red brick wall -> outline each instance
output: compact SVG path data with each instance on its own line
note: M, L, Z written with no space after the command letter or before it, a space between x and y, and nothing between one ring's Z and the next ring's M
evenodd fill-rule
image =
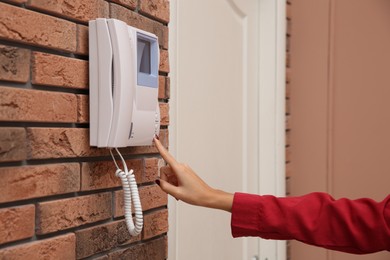
M159 97L161 109L161 123L160 140L168 146L169 77L168 44L169 0L14 0L0 1L0 259L81 259L85 258L110 259L165 259L167 252L167 197L154 182L158 174L159 157L155 147L135 147L122 149L129 166L135 170L144 212L144 230L139 236L131 238L126 228L123 213L123 195L120 180L114 176L115 168L106 149L97 149L89 146L88 101L88 20L100 17L108 17L120 19L131 25L156 34L159 38L161 57L159 85Z

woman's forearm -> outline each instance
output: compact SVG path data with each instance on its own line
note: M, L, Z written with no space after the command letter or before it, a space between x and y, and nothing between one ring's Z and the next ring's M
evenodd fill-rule
M216 209L224 210L230 212L232 208L233 200L234 195L230 193L224 191L218 190L212 190L214 191L210 193L209 197L205 202L203 206Z

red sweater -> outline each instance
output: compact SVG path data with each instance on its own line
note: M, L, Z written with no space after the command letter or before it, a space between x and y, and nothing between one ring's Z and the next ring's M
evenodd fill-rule
M305 243L331 249L350 253L361 254L371 253L386 250L390 251L390 195L380 203L367 198L355 200L342 199L336 200L326 193L313 193L300 197L277 198L273 196L263 196L240 193L235 193L232 209L232 216L231 225L233 237L250 236L257 236L267 239L277 239L282 240L295 239Z

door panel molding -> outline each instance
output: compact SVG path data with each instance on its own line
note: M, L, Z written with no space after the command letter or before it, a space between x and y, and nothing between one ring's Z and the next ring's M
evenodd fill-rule
M217 0L204 5L196 0L197 5L202 6L226 8L235 15L228 18L239 27L241 40L235 43L240 47L240 62L231 66L237 66L236 73L242 75L234 88L226 90L238 94L231 97L227 95L222 96L229 105L236 100L238 109L229 117L230 121L225 131L232 129L239 134L239 143L232 138L227 147L225 140L208 139L208 145L221 147L220 153L224 154L228 150L239 146L240 157L237 163L230 159L224 163L236 168L233 172L242 178L237 189L237 184L221 179L218 187L233 191L241 191L253 193L265 193L285 196L285 152L284 148L285 126L285 0ZM188 125L194 122L186 121L186 114L203 122L204 118L196 116L198 103L191 110L184 106L189 103L200 100L206 105L210 102L209 97L187 90L192 87L188 83L199 70L195 67L187 77L183 78L186 65L183 52L189 43L194 48L199 48L199 39L193 38L188 33L185 38L179 35L188 31L181 15L181 8L189 2L171 0L170 44L171 86L169 141L171 154L197 168L202 169L198 158L186 158L188 146L203 145L201 137L205 130L192 127L200 140L197 144L188 142ZM186 239L181 239L190 227L182 219L188 215L211 216L201 209L183 205L169 198L169 260L183 259L182 251L187 245ZM270 259L285 260L285 242L261 241L256 238L241 238L240 259L250 259L256 255ZM214 254L205 259L227 259L224 254L232 256L237 252L230 253L226 243L217 258ZM203 79L205 83L213 79L213 75L205 72ZM206 15L207 11L198 13L196 23ZM211 215L222 220L228 216L221 216L217 211ZM215 176L203 176L214 185ZM224 169L223 164L218 164L219 158L215 157L215 165ZM213 164L207 158L203 158L203 164ZM213 12L224 12L228 10L213 9ZM224 62L229 62L229 55L225 56ZM215 88L210 90L210 94L215 94ZM213 109L220 109L219 105L214 105ZM226 224L226 229L230 234L230 227ZM221 22L215 17L215 23ZM204 251L210 250L204 245ZM224 34L224 27L221 32L214 32ZM239 124L232 128L231 124ZM226 82L227 88L231 82ZM194 259L200 259L195 254ZM219 55L218 51L212 55ZM192 247L194 242L195 236L192 240ZM204 174L205 169L199 173Z

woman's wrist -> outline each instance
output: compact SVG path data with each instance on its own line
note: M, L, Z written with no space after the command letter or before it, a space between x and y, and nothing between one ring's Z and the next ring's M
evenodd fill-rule
M213 189L210 193L205 206L211 208L223 210L230 212L232 208L233 200L234 195L230 193L224 192L226 191L217 190Z

